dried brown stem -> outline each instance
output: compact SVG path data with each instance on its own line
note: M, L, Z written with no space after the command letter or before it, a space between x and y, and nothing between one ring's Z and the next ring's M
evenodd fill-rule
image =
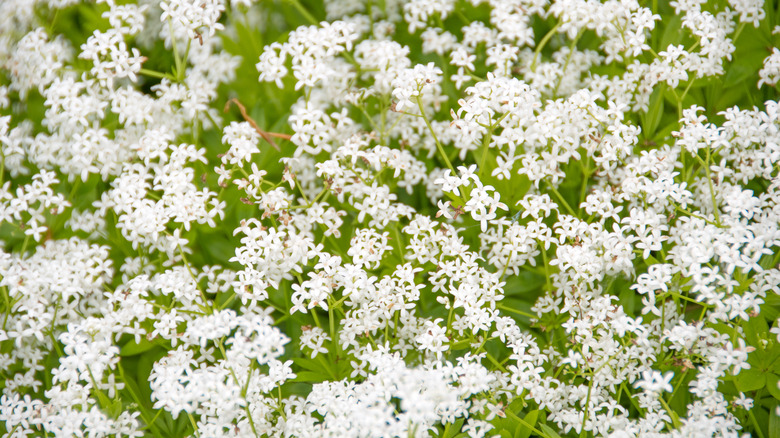
M224 107L224 112L228 111L231 103L235 104L238 108L244 120L250 124L262 138L266 140L270 144L278 151L280 151L279 146L273 141L272 137L281 138L281 139L290 140L291 136L287 134L268 132L260 129L256 122L247 114L246 109L236 98L229 99Z

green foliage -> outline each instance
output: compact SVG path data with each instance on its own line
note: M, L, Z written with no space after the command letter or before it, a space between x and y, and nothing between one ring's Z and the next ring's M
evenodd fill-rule
M756 88L758 73L771 48L780 46L780 35L772 32L780 17L772 2L765 2L766 17L757 28L740 24L734 36L735 50L723 76L682 80L676 88L661 82L652 90L646 110L631 111L628 122L642 128L637 150L650 151L673 142L685 109L701 104L710 123L721 123L728 107L750 108L778 98L777 87ZM250 22L239 10L230 10L222 19L231 30L220 35L222 50L241 59L234 80L220 85L211 107L223 117L222 125L245 120L238 106L227 103L236 98L262 132L294 135L288 121L304 90L295 90L293 76L284 79L284 87L258 81L257 61L267 44L284 41L295 28L325 19L325 4L293 1L262 2L257 6L261 19ZM730 408L746 432L755 436L780 438L780 388L780 345L776 333L780 299L770 293L756 315L711 325L704 318L711 305L695 299L691 284L675 273L676 290L657 291L659 303L669 303L687 321L706 324L735 345L744 338L750 367L726 378L718 388L729 403L744 395L754 400L753 409ZM292 293L312 269L286 278L270 291L267 304L278 328L293 340L279 361L291 360L296 377L279 389L279 398L307 394L313 385L327 381L361 381L353 375L355 358L338 346L339 321L348 311L342 296L329 297L327 310L316 306L307 313L290 314ZM146 437L176 437L194 434L196 417L181 415L176 418L154 404L149 380L154 364L176 349L165 339L124 336L114 341L119 350L116 378L125 386L113 395L96 388L91 394L100 410L113 420L129 409L138 411ZM518 204L528 193L548 192L564 213L590 221L581 205L593 189L596 166L586 158L560 164L565 176L560 183L535 185L527 175L514 175L508 179L491 175L500 155L486 142L460 159L455 148L424 158L428 170L476 163L482 182L495 188L508 208L504 218L509 223L529 224ZM541 344L585 354L563 325L569 315L549 312L539 316L532 306L556 287L551 279L558 269L550 263L556 252L543 248L534 266L526 265L518 274L507 270L500 275L505 298L496 306ZM67 226L74 212L91 209L112 183L93 173L85 179L63 177L56 190L70 201L70 208L62 214L45 214L49 231L44 241L79 237L110 248L110 259L118 273L105 286L113 291L128 280L117 270L133 257L148 257L149 265L158 270L169 266L167 257L130 243L118 229L119 219L113 212L106 215L106 234L92 235ZM258 208L233 184L220 188L218 199L227 203L219 227L168 225L163 234L181 233L190 243L183 264L194 273L212 266L239 269L235 256L241 238L234 231L244 220L262 218ZM417 316L447 321L449 342L444 359L454 362L467 351L485 355L481 362L492 370L506 371L514 355L495 334L480 337L466 331L459 339L453 339L453 310L442 307L425 275L441 267L428 261L414 279L424 286L416 308ZM489 421L500 437L515 438L575 436L575 431L559 435L560 427L525 391L505 406L497 398L490 401L503 407ZM659 347L656 370L674 373L673 391L661 396L673 430L679 427L693 400L688 388L703 360L694 353ZM53 11L42 6L35 10L51 35L60 35L78 49L94 31L111 28L101 14L109 9L107 5L88 3ZM633 61L649 63L670 45L697 46L698 39L681 29L682 21L665 2L652 2L661 18L648 40L652 49L636 57L595 67L589 74L609 77L625 73ZM637 277L668 258L673 245L668 244L636 260L634 275L615 274L601 280L602 293L613 295L629 318L660 319L643 311L642 297L631 288ZM188 132L176 139L204 148L207 164L193 165L199 190L219 187L213 166L226 151L221 128L193 119ZM158 40L144 50L146 59L138 87L147 93L165 81L181 84L187 60ZM602 39L593 31L584 31L572 40L557 31L554 16L532 20L539 62L548 62L562 46L580 50L598 50ZM451 79L455 69L444 56L422 52L421 36L399 24L393 38L410 49L409 58L416 64L435 62L443 68L442 94L453 108L463 94ZM321 200L346 211L342 236L329 236L323 226L313 232L315 243L348 261L359 212L325 188ZM11 128L29 120L33 134L46 134L44 97L34 89L23 99L14 91L12 109ZM454 13L444 19L432 16L429 23L462 38L464 24L473 21L490 22L489 5L457 1ZM251 163L267 171L266 181L281 181L286 172L279 160L297 152L292 141L279 140L280 151L264 140ZM694 153L683 151L678 181L692 186L700 179L711 180L709 169L722 158L719 150ZM390 186L401 202L432 218L440 210L420 186L406 193L388 173L377 172L373 181ZM395 222L387 228L393 248L373 273L378 278L391 277L397 266L407 262L408 237ZM367 132L384 133L375 127L372 115L387 111L392 103L389 95L374 95L351 105L348 113ZM25 393L41 398L52 385L52 371L63 357L62 342L55 337L67 327L49 327L51 350L37 376L45 385ZM25 233L25 225L6 222L0 225L0 238L7 253L30 254L40 246ZM588 388L597 371L593 365L580 369L560 364L547 367L543 373ZM327 353L311 358L299 343L302 331L318 326L331 336ZM204 294L205 276L197 278L209 311L242 308L237 291ZM482 252L480 222L464 214L457 223L464 245ZM628 382L620 386L617 398L620 408L637 417L645 411L637 401L639 390ZM438 437L465 437L463 419L437 426ZM486 47L476 48L479 66L473 75L484 78L488 73ZM748 291L754 276L737 272L733 277L736 291ZM0 173L13 192L32 180L23 174L11 179L6 171ZM169 294L149 298L156 308L171 310L177 304ZM776 189L758 178L744 183L759 196ZM17 309L4 286L0 309L6 317ZM80 75L91 70L89 61L77 59L68 67ZM444 192L454 209L465 206L465 196ZM768 269L778 266L778 253L764 255L760 262ZM404 357L409 364L419 365L423 354L412 350ZM0 341L0 352L7 354L15 348L12 338ZM433 122L452 120L445 110L428 115ZM100 127L111 129L119 124L117 116L107 116ZM374 335L388 341L399 339L388 328ZM408 148L396 138L388 138L386 146L396 149ZM17 364L3 371L6 380L22 368ZM697 215L683 205L677 213L688 219ZM358 340L364 346L376 341L368 332ZM358 74L354 88L370 86ZM490 135L502 129L497 121L488 127ZM604 220L606 229L621 225L612 219ZM560 99L557 85L549 100ZM544 223L552 229L556 221L548 218ZM214 350L215 357L225 357L225 351ZM546 46L539 39L550 32ZM10 84L6 73L0 84ZM0 432L12 433L0 423ZM493 268L483 259L480 266ZM150 323L143 330L155 330Z

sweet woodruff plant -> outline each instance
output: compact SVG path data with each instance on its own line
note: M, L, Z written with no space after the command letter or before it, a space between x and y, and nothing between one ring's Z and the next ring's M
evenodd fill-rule
M780 108L780 5L775 1L497 0L138 0L4 0L0 4L0 430L6 437L531 437L780 437L780 363Z

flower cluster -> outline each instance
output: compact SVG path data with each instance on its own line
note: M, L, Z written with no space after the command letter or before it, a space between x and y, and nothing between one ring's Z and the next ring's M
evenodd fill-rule
M780 106L780 12L764 0L641 2L634 0L443 0L327 1L316 5L228 0L10 0L0 3L0 354L0 432L3 436L390 437L518 436L705 437L771 436L780 415Z

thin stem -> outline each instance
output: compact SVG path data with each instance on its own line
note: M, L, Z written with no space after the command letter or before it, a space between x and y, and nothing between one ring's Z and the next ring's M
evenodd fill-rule
M706 147L706 160L705 169L712 202L713 206L713 210L716 222L719 226L721 222L719 215L719 210L717 202L713 185L713 181L711 175L710 162L711 158L711 154L710 147Z
M314 25L318 25L319 21L307 10L303 6L298 0L287 0L310 24Z
M511 417L525 426L532 430L533 432L542 437L549 438L549 436L543 432L537 429L533 426L512 412L508 410L503 411L510 417Z
M589 407L592 391L594 377L596 376L592 375L589 382L585 408L582 422L581 426L580 437L584 437L586 435L585 426L589 416Z
M488 152L493 133L495 129L510 113L506 112L494 122L490 125L488 129L488 133L483 137L483 141L481 157L478 173L478 175L481 179L485 171Z
M171 43L174 55L176 74L175 76L178 81L180 77L180 71L182 68L182 61L179 54L178 49L175 38L175 34L174 34L172 21L169 18L168 22L169 26L169 32L171 40Z
M159 428L155 423L156 418L159 414L159 411L154 418L150 419L148 417L148 413L143 404L138 394L133 390L132 386L125 384L125 388L129 391L131 397L134 401L139 407L139 412L144 421L149 428L153 431L155 435L160 436L161 432ZM125 375L124 369L120 360L117 364L120 375L120 377L123 382L127 382Z
M177 80L174 76L169 73L164 73L152 70L141 68L143 69L140 69L139 73L146 76L158 78L166 78L170 80Z
M434 140L438 150L440 154L443 158L448 167L451 171L453 175L457 175L456 174L455 170L436 135L432 126L427 116L426 116L422 101L420 94L416 98L418 106L420 110L421 115L427 126Z
M503 372L507 372L506 368L492 356L489 352L485 352L486 356L487 359L494 364L497 368Z
M187 411L187 415L193 428L193 433L194 433L196 437L200 437L199 430L198 432L197 424L192 414L188 412Z
M529 313L525 312L515 309L509 307L498 303L497 308L499 308L499 309L514 313L530 318L535 318L536 316Z
M556 32L560 26L560 23L556 23L556 25L544 36L535 50L533 60L531 66L531 71L535 71L537 63L537 59L542 50Z
M328 315L329 319L329 327L331 339L334 349L334 353L337 358L339 354L339 346L338 338L335 325L336 317L334 314L334 308L333 310L334 303L329 303ZM338 374L338 368L337 366L334 372Z
M694 218L699 219L710 225L717 226L715 227L722 228L722 227L723 226L715 222L713 222L701 216L684 209L676 205L675 206L675 210L686 215Z
M562 73L558 77L556 81L555 86L553 90L553 96L558 96L558 90L562 81L564 75L572 58L576 45L579 40L584 32L583 28L578 34L571 42L569 48L569 52L563 67L561 71Z
M547 252L545 248L541 244L540 251L542 254L544 264L545 268L545 274L547 290L548 292L552 292L553 289L551 281L550 265L547 256Z
M567 211L567 212L573 216L577 216L573 210L562 196L557 190L552 183L548 183L550 189L556 197L561 203Z
M749 415L754 426L757 434L759 438L764 438L764 435L758 422L753 412L753 410L748 410Z
M682 105L682 102L687 95L693 84L695 80L695 78L692 78L688 83L685 89L682 94L679 98L679 104Z
M184 73L186 69L186 64L187 64L192 41L191 39L187 39L187 44L184 55L182 59L182 68L180 72L179 73L179 79L180 81L184 79Z
M672 423L675 428L677 428L681 427L681 424L679 420L675 415L674 411L671 408L663 398L663 397L659 396L658 398L663 407L667 412L672 419Z

